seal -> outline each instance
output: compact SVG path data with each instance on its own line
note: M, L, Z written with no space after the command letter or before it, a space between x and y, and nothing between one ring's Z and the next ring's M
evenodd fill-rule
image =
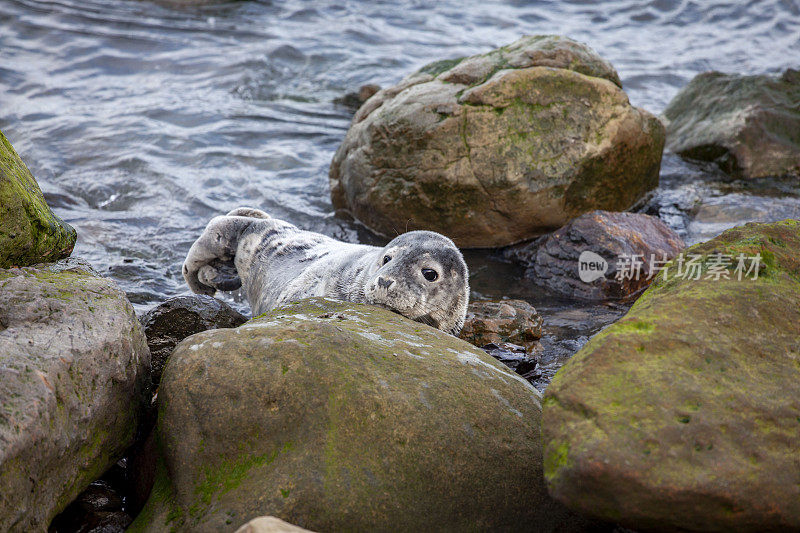
M213 218L189 251L183 266L183 275L191 291L212 296L217 290L230 291L243 288L254 316L299 299L311 297L327 297L353 302L382 306L411 319L457 335L465 320L469 296L468 269L461 253L450 239L438 233L427 231L411 231L397 237L383 247L346 243L315 232L305 231L256 209L238 208L225 215Z

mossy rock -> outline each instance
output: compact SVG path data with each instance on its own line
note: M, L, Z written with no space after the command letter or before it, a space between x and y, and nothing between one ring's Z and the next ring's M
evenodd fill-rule
M461 247L496 247L512 244L554 230L575 217L595 209L626 211L657 185L665 130L653 115L631 106L613 67L585 45L559 36L532 36L486 54L430 64L392 87L379 91L359 109L344 140L334 156L330 169L331 199L337 211L348 212L381 235L392 236L400 228L436 230L449 236Z
M255 516L270 515L314 531L530 530L535 531L577 530L586 522L569 514L547 496L541 469L539 394L526 381L465 342L381 308L312 298L278 309L237 328L202 332L182 341L167 363L160 386L158 432L162 459L153 493L131 531L232 531Z
M660 275L624 318L595 336L556 374L544 399L545 474L551 494L569 507L641 531L800 531L800 264L800 221L789 220L772 224L752 224L729 230L712 240L688 249L684 260L696 254L703 269L699 280L676 277L677 260L668 265L667 280ZM760 253L760 268L739 280L736 271L739 253L748 258ZM730 279L715 280L721 256L735 257L725 271Z
M687 158L714 162L724 171L736 177L751 178L788 175L800 176L800 71L789 69L781 76L725 74L717 72L707 72L698 75L674 97L664 112L668 121L667 134L667 148Z
M7 268L13 266L27 266L43 262L53 262L70 255L76 240L76 232L72 227L53 214L46 202L38 185L28 169L4 135L0 131L0 268Z
M133 442L142 406L149 402L149 352L136 316L124 293L111 281L95 275L84 265L70 259L68 264L61 263L0 270L0 531L24 532L45 531L53 517L67 506L84 489L118 461Z

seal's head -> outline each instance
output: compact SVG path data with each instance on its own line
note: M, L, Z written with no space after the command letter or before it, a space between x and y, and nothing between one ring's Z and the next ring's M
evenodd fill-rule
M438 233L426 231L412 231L399 236L387 244L378 258L378 269L365 286L366 302L388 308L411 319L457 335L463 325L466 315L469 296L468 269L461 253L451 240Z

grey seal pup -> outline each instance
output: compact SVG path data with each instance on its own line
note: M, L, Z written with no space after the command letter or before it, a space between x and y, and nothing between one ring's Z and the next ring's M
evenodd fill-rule
M213 295L216 290L230 291L243 287L254 317L291 301L317 296L382 306L414 320L457 335L465 320L469 296L468 269L461 253L450 239L438 233L427 231L413 231L400 235L383 247L346 243L315 232L305 231L256 209L238 208L223 216L213 218L189 251L183 266L183 276L194 293Z

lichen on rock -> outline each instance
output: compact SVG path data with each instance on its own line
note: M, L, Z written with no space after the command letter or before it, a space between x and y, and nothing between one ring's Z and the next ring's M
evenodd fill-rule
M133 441L142 406L149 400L149 351L134 312L124 293L111 281L97 276L78 261L0 270L0 531L44 531L55 515L66 507L80 492L118 460Z
M800 332L800 221L789 220L771 224L746 224L687 250L684 257L696 256L701 269L690 277L677 276L677 259L667 266L672 275L659 276L622 319L599 333L556 374L544 399L543 428L545 443L544 473L552 495L573 509L638 530L725 531L786 531L800 529ZM737 274L740 254L749 273ZM735 258L720 270L720 257Z
M39 187L29 170L4 135L0 131L0 268L7 268L13 266L27 266L42 262L53 262L68 256L72 252L76 239L76 232L72 227L53 214L46 203Z
M540 532L583 523L547 497L542 478L539 421L539 394L527 382L470 344L381 308L316 298L276 309L237 328L208 331L191 336L178 345L164 370L159 395L158 437L163 460L151 499L133 526L133 531L207 531L234 530L255 515L271 515L301 527L317 531L460 530L504 530L535 523Z
M557 36L532 36L486 54L431 64L404 79L398 85L379 91L360 108L329 169L333 206L350 213L379 234L393 235L397 228L430 229L446 234L462 247L497 247L525 240L560 227L572 218L593 209L626 210L657 185L665 129L653 115L631 106L611 65L583 44Z

